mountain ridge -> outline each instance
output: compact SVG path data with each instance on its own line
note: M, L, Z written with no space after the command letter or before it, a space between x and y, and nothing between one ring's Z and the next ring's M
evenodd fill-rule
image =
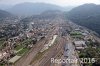
M12 16L12 14L6 11L2 10L0 10L0 19Z
M44 3L33 3L25 2L27 3L22 3L18 4L7 10L9 12L16 15L30 15L28 16L35 14L39 14L45 11L50 10L59 10L63 8L61 7L56 5Z
M66 7L62 7L57 5L46 3L36 3L24 2L26 3L22 3L14 5L13 7L6 10L7 11L13 14L18 15L23 15L23 16L27 15L25 16L29 15L28 16L32 15L36 15L49 10L55 10L68 11L72 9L73 7L74 6Z
M68 19L69 19L78 24L86 27L93 30L94 31L95 31L100 34L100 5L92 4L85 4L80 6L79 6L75 8L74 8L66 14Z

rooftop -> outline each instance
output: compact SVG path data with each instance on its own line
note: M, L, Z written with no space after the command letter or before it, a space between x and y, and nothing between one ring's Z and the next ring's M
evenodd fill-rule
M85 45L85 41L76 41L73 43L77 44L81 44Z

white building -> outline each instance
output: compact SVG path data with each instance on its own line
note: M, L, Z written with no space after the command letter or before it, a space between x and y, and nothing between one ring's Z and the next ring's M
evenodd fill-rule
M85 41L74 41L74 46L75 44L76 49L81 50L79 49L83 49L87 46L86 45Z

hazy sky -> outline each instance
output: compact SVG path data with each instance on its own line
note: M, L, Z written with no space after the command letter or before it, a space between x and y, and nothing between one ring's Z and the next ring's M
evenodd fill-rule
M100 0L0 0L0 4L15 4L25 2L41 2L54 4L62 6L77 5L80 5L86 3L91 3L100 4Z

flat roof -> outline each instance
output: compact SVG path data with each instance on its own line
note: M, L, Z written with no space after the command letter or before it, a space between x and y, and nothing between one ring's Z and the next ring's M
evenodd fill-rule
M84 47L76 47L76 49L84 49Z
M22 56L16 56L18 55L15 56L9 60L10 63L14 63Z
M76 41L73 43L77 44L81 44L85 45L85 41Z

